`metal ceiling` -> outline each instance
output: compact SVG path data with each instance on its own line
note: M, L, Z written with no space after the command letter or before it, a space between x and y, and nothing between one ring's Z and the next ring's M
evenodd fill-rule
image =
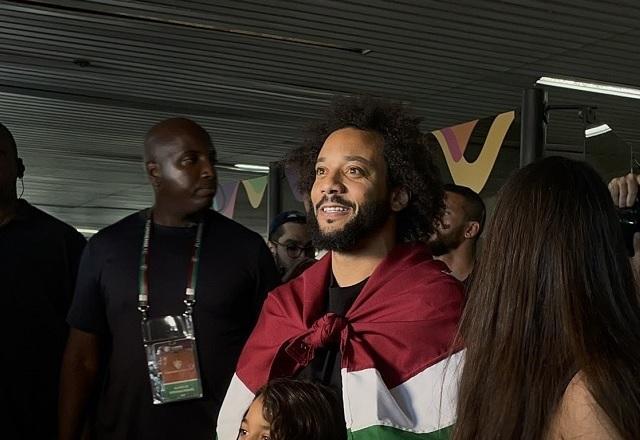
M636 1L316 1L182 1L57 0L51 1L0 1L0 120L14 132L27 167L25 197L78 227L99 228L151 203L151 195L139 160L143 135L153 123L171 115L190 115L210 131L222 162L262 164L281 159L300 139L300 127L320 113L335 94L364 93L407 101L425 118L424 127L428 131L519 107L522 89L531 86L538 77L556 75L640 86L640 3ZM550 89L550 104L597 104L599 119L613 127L621 139L640 144L640 100ZM571 149L581 124L574 114L554 114L548 142ZM240 199L237 216L254 230L265 232L265 207L255 210ZM221 182L256 176L220 170Z

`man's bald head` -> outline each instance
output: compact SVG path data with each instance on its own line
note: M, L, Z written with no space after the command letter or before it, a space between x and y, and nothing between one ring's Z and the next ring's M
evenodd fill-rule
M10 131L4 125L0 124L0 207L5 207L12 203L16 200L16 180L19 176L17 152L16 143Z
M17 145L15 140L12 134L7 127L0 123L0 143L4 148L6 145L8 151L12 151L15 157L17 157Z
M149 130L145 138L144 145L144 162L157 161L158 155L165 146L172 143L179 137L187 137L201 141L205 143L210 151L210 158L214 164L216 161L216 153L209 135L205 129L195 122L186 118L170 118L155 125Z
M187 217L210 207L217 187L217 176L214 166L216 158L214 149L209 135L200 125L188 119L182 118L172 118L159 123L150 129L145 139L145 167L150 182L154 189L155 198L154 211L165 218L173 218L170 223L174 221L180 223Z

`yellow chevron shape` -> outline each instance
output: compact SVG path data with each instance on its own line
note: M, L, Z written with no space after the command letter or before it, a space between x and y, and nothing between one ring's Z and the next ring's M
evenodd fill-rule
M463 156L459 162L456 162L451 155L446 139L439 129L432 132L438 141L442 150L453 179L456 184L466 186L478 193L483 189L494 166L505 137L509 129L515 118L515 110L497 115L494 120L490 128L479 156L474 162L470 163Z

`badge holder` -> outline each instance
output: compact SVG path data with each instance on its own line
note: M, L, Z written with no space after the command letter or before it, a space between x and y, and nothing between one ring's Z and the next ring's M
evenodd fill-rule
M196 343L192 316L189 312L182 315L170 315L158 318L146 319L142 321L142 331L154 404L163 404L177 401L194 399L202 397L202 386L197 357Z
M148 318L149 301L148 262L152 219L150 210L147 216L140 260L138 306L142 319L141 323L143 339L154 405L178 401L195 399L203 397L202 385L198 362L193 319L193 310L196 299L196 284L204 221L199 222L192 256L190 260L190 274L185 292L186 312L181 315L171 315L155 318Z

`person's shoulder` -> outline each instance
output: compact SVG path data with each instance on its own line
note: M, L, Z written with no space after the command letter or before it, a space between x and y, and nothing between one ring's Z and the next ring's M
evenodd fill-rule
M462 283L453 276L445 263L439 260L434 259L426 245L420 243L415 245L417 256L417 264L411 269L421 283L425 285L441 284L451 286L462 289Z
M138 235L142 233L142 228L144 224L144 211L138 211L138 212L131 214L112 224L100 230L94 235L91 237L90 242L94 246L101 243L112 243L122 240L126 240L130 238L134 235Z
M444 262L434 259L426 246L421 243L412 244L412 250L414 257L411 265L408 266L405 272L408 282L414 285L414 291L419 294L422 300L431 305L449 305L454 304L458 307L464 302L464 288L461 282L452 275Z
M586 440L594 440L621 439L612 423L601 407L596 402L589 388L588 380L582 372L578 372L569 383L558 406L556 413L553 418L549 432L549 439L561 439L578 438Z
M264 241L258 233L231 219L213 210L207 210L207 221L217 237L225 237L239 245L243 243L249 244L264 243Z
M76 229L67 223L48 213L25 201L22 206L26 216L31 219L34 223L38 225L39 231L49 235L58 234L68 239L82 242L86 241L83 235Z

